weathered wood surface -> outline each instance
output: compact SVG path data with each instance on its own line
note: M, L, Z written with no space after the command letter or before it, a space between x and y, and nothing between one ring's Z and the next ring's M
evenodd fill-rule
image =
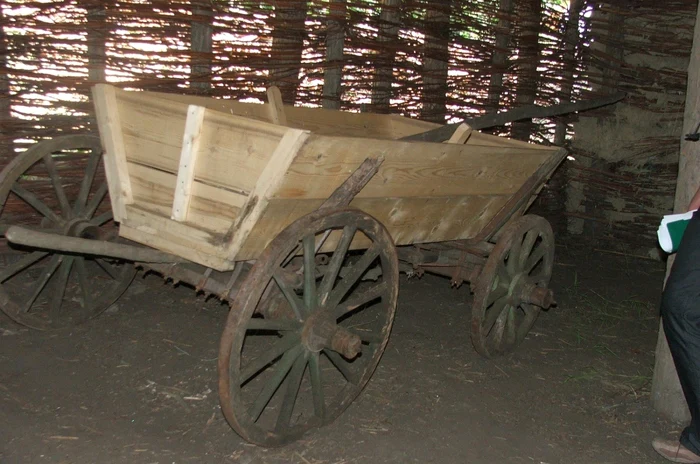
M296 219L320 207L368 157L384 160L376 173L350 204L378 218L388 229L397 244L405 244L467 239L477 236L494 219L510 212L503 211L534 173L552 161L554 149L482 134L463 124L450 143L440 144L357 137L324 135L292 127L296 125L317 126L339 123L346 124L337 132L362 132L377 116L387 134L389 128L396 133L425 130L426 124L382 115L355 115L318 109L284 107L282 112L274 110L276 95L272 92L273 105L252 105L209 103L207 99L167 97L150 93L134 93L108 88L117 102L109 108L112 119L100 119L111 128L117 120L120 128L105 132L121 142L107 141L108 152L116 148L130 187L131 201L118 198L124 209L121 236L218 270L230 270L236 261L254 259L281 230ZM236 116L243 109L257 114L256 119ZM188 106L200 102L198 109L187 121ZM186 214L174 215L174 207L186 207ZM351 246L362 247L359 238ZM181 180L188 186L182 190Z

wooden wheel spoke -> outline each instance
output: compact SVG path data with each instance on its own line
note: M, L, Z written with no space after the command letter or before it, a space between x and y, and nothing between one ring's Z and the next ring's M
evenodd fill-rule
M48 252L35 251L23 257L16 262L5 268L0 275L0 283L2 283L28 267L34 264L43 258L48 255Z
M521 270L524 267L528 257L532 254L534 245L536 241L539 236L539 232L535 229L531 229L526 233L521 250L520 256L518 258L518 265Z
M356 292L344 302L336 307L334 311L334 317L336 320L342 317L346 314L367 303L380 297L386 293L389 289L387 282L383 281L371 285L370 287Z
M506 317L504 330L505 342L508 345L513 345L516 340L516 323L515 308L511 307L506 313Z
M314 311L317 305L316 277L315 256L315 235L311 234L304 237L303 241L304 285L303 295L306 315Z
M331 293L328 306L332 307L336 307L345 296L347 293L363 275L379 254L380 250L380 247L378 243L374 243L352 267L348 273L344 276L339 284Z
M80 305L84 308L89 307L91 303L91 299L89 289L87 276L88 276L84 258L78 257L75 263L79 284L81 291L83 300Z
M92 261L98 266L98 267L104 271L104 273L108 275L111 279L116 280L118 279L118 275L114 272L112 265L102 259L98 258L97 258Z
M55 317L59 314L64 297L70 274L75 258L72 256L65 256L57 271L54 286L52 298L50 302L50 308L51 314Z
M253 318L249 320L245 330L258 330L281 331L287 331L300 330L302 326L298 320L288 319L275 319L271 320L258 318Z
M285 298L290 305L296 316L299 320L303 320L306 315L304 304L298 297L292 288L290 288L286 282L284 277L279 273L283 272L281 270L273 274L273 278L285 297Z
M94 150L89 156L81 186L73 207L76 216L80 216L82 214L83 210L86 205L90 190L102 156L102 153L98 150Z
M29 297L22 308L23 313L27 313L38 297L63 260L63 256L58 255L54 255L47 265L46 269L44 269L41 276L34 285L32 290L29 294Z
M104 224L113 219L113 212L110 210L97 216L93 217L90 221L90 223L96 226L100 226Z
M481 329L484 336L488 335L492 330L496 322L501 315L507 303L507 299L501 299L495 303L491 308L486 309L486 314Z
M545 247L539 247L534 250L525 263L523 270L529 274L544 257L546 253Z
M287 383L284 397L282 401L282 405L278 417L275 428L279 432L283 432L290 427L293 412L303 375L308 362L308 351L297 358L287 378Z
M24 201L35 209L44 216L56 224L59 224L63 221L43 202L33 193L16 183L11 187L11 191Z
M491 336L494 343L497 347L501 346L503 342L503 337L505 330L506 324L510 310L510 306L507 304L503 311L501 311L493 326L493 327L489 335Z
M300 336L297 334L289 334L280 340L260 357L252 361L240 372L239 383L241 385L247 382L252 377L276 359L295 347L300 347Z
M506 267L505 263L499 263L497 267L496 273L498 277L498 285L508 285L512 277Z
M64 218L70 218L72 215L72 210L61 181L61 179L57 171L53 157L51 153L44 156L44 163L51 180L53 186Z
M92 217L105 197L108 190L108 185L104 181L96 191L92 198L86 206L82 214L86 218L92 218Z
M334 285L339 273L350 245L355 235L357 228L353 226L345 226L342 231L342 235L339 241L328 265L319 290L319 298L321 306L325 303Z
M508 253L508 260L506 266L508 271L511 276L515 275L517 271L517 266L519 259L521 251L523 240L523 236L516 236L513 240L511 247Z
M486 304L487 308L493 304L498 300L508 294L508 288L504 285L499 284L496 288L491 290L487 299Z
M319 353L311 353L309 360L309 370L312 392L314 410L315 416L323 421L325 418L325 401L322 382L322 377L319 360L320 361Z
M358 374L350 367L348 362L339 354L329 349L323 349L323 353L328 357L331 362L347 381L354 385L358 385L359 381Z
M273 374L271 378L267 380L264 388L260 391L253 404L248 411L249 415L254 423L258 420L263 411L289 372L296 360L301 354L303 350L303 346L299 346L288 351L284 354L279 362L275 365Z

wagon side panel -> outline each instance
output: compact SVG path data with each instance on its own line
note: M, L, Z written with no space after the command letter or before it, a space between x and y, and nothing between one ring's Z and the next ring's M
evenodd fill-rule
M240 252L239 259L255 256L266 244L266 240L295 219L316 209L359 165L365 158L383 156L385 159L378 173L350 204L375 216L386 226L398 245L472 238L477 235L525 183L532 174L552 156L553 150L519 142L500 145L488 139L486 143L470 143L466 145L415 143L357 138L329 137L312 135L285 175L284 180Z

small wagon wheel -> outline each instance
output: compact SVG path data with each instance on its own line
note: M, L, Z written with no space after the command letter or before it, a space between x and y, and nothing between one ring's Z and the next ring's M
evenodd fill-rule
M331 212L320 210L292 223L271 242L252 268L234 301L221 340L219 359L219 393L223 411L231 426L246 440L264 446L278 446L297 439L308 430L331 422L345 410L361 391L372 375L386 346L394 318L398 289L398 261L393 241L384 227L372 217L357 210L336 210ZM280 308L280 299L281 294L285 308Z
M554 253L554 238L550 224L543 218L533 215L527 215L517 219L506 225L486 262L475 287L472 312L471 338L476 351L485 357L489 357L513 351L523 340L534 323L541 308L548 308L553 302L553 293L547 287L551 277Z
M85 135L69 135L38 143L14 158L0 174L0 230L2 237L9 226L17 225L55 234L58 241L63 236L103 240L116 238L118 230L112 219L106 182L102 170L102 151L99 138ZM131 264L105 259L12 246L3 237L0 266L0 308L14 321L41 330L76 325L97 315L115 301L129 285L136 271Z

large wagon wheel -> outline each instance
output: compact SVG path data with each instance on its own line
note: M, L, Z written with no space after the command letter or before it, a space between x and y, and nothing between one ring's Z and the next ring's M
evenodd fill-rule
M231 426L246 440L264 446L278 446L297 439L308 430L331 422L345 410L368 382L386 346L394 317L398 290L398 261L393 241L384 227L372 217L356 210L338 210L331 212L319 211L304 217L289 226L270 243L249 273L233 303L221 340L219 359L219 393L223 411ZM360 251L347 251L356 245L367 249Z
M541 308L548 308L553 302L553 293L547 287L551 277L554 254L554 238L550 224L543 218L533 215L526 215L511 222L503 230L483 269L475 287L472 312L471 338L476 351L485 357L489 357L513 351L521 343L536 320Z
M36 144L12 160L0 174L0 231L3 236L9 226L18 225L56 234L57 240L64 236L103 240L116 238L117 230L112 218L106 182L102 173L102 151L99 137L71 134ZM0 267L0 308L10 317L21 324L38 329L46 329L77 325L97 315L115 301L126 290L136 271L132 265L114 260L19 247L9 244L3 237Z

